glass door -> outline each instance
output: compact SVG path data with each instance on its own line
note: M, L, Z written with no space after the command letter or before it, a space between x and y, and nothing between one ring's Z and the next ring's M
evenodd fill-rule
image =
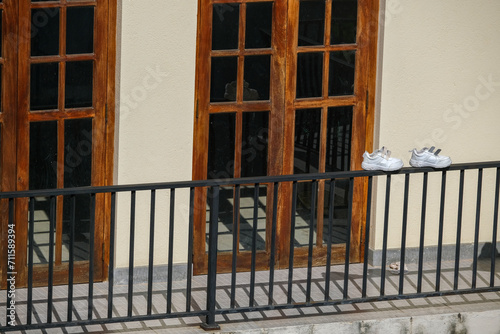
M17 118L17 190L33 190L104 185L105 179L106 96L107 81L106 46L107 20L107 0L85 1L72 0L48 1L22 0L19 4L19 61L18 84L19 100ZM18 266L26 268L27 258L32 256L34 265L33 278L36 284L46 284L48 268L54 267L54 284L67 281L69 264L69 243L74 242L74 282L87 281L91 269L95 279L103 279L103 260L96 260L93 268L89 268L89 254L93 248L95 259L103 259L104 198L97 194L95 200L95 224L91 225L91 195L79 195L75 197L74 225L70 225L71 217L71 199L63 196L53 197L36 197L33 204L34 218L33 232L26 228L29 214L29 200L19 200L16 204L16 218L24 227L18 226L18 248L24 250L18 261ZM27 273L25 269L20 276L20 282L25 282ZM29 233L33 233L32 246L28 237ZM95 234L92 245L90 233Z
M195 117L194 179L203 179L319 173L360 169L363 150L371 146L373 119L368 103L374 84L378 7L373 0L200 0L197 72L197 95ZM290 244L294 245L294 266L305 266L313 255L317 265L325 263L329 240L332 244L332 262L344 262L347 255L351 261L359 261L363 253L362 220L364 182L341 180L297 183L297 210L292 213L292 183L281 184L278 194L278 212L273 212L273 184L261 184L257 190L253 185L221 188L218 223L218 271L229 271L235 254L238 270L250 270L251 250L258 252L256 268L269 269L273 213L277 216L275 259L278 267L285 268L289 266ZM194 261L196 274L206 272L209 200L210 194L199 190L195 220ZM331 204L334 208L333 227L325 223Z

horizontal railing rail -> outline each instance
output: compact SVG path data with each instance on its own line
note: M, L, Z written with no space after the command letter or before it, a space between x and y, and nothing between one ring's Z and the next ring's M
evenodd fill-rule
M0 247L4 290L0 291L0 326L0 331L22 330L189 317L206 317L202 328L218 329L216 316L234 313L358 303L496 291L500 291L497 261L497 243L500 183L500 161L456 164L441 170L429 168L404 168L396 172L358 171L176 182L3 192L0 196L4 214L1 218L4 244ZM234 188L231 208L235 223L241 216L244 202L250 228L247 234L251 264L248 272L238 272L239 229L232 226L230 248L233 255L230 274L217 274L217 257L220 247L222 192L227 187ZM195 195L197 188L208 188L206 208L208 229L206 233L207 275L193 276L193 246ZM109 240L105 240L109 255L108 282L97 282L93 269L100 260L95 258L97 196L108 195L109 217ZM285 183L291 192L290 225L289 266L285 269L275 267L277 254L278 198ZM261 188L271 185L270 197L268 245L269 268L266 280L256 276L257 243ZM355 183L359 178L365 182L362 196L364 229L361 234L365 249L361 263L351 263L351 234ZM295 239L299 224L306 235L307 264L305 269L294 268ZM59 286L54 266L56 244L68 252L58 260L67 263L67 281ZM317 241L318 189L329 191L329 198L325 196L323 241ZM334 264L332 259L333 237L341 230L344 234L345 256L342 264ZM148 233L144 282L137 279L139 248L145 239L137 239L138 234ZM341 181L348 186L340 197L347 203L341 210L346 215L334 231L338 207L335 195ZM122 247L128 251L125 280L118 283L116 256L122 254ZM75 283L76 264L88 262L88 283ZM27 229L28 240L26 252L16 249L15 230ZM325 265L313 266L314 247L326 247ZM46 266L46 287L35 286L34 276L40 265ZM12 278L20 269L26 269L26 287L18 287ZM299 203L299 184L310 184L307 203ZM165 258L157 260L158 235L165 236ZM85 242L76 240L78 227L84 220L88 230ZM16 268L13 254L27 254L26 268ZM188 213L180 222L175 210L183 200ZM16 214L16 205L26 205L26 219L16 220L23 215ZM184 261L173 257L180 246L185 250ZM241 194L244 187L253 188L245 203ZM54 235L63 225L65 230L64 240ZM164 261L165 276L155 279ZM296 214L300 204L307 213L300 217ZM184 273L181 279L174 279L180 269ZM79 197L85 196L85 206L78 202ZM390 261L400 269L389 267ZM45 229L41 232L36 229L43 225Z

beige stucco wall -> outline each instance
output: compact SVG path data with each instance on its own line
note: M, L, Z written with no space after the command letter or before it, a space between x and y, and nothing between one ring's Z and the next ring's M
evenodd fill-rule
M197 19L197 0L120 0L118 11L118 49L117 108L115 162L115 184L128 184L187 180L191 179L194 93ZM135 264L147 265L149 241L149 193L137 193ZM118 197L116 267L128 267L129 213L130 195ZM175 251L174 262L185 262L187 258L187 215L188 195L179 190L176 194ZM169 195L160 191L157 195L157 223L155 235L155 256L157 264L166 263L167 246Z
M500 141L500 68L498 62L500 51L500 19L500 2L493 0L433 1L383 0L382 26L379 51L378 98L375 146L388 146L396 157L402 158L406 166L411 155L408 151L415 147L434 146L442 149L442 154L450 156L454 163L479 161L500 160L498 145ZM426 228L426 245L432 245L437 243L441 176L436 174L429 177L429 192ZM446 199L444 243L454 243L456 235L458 192L458 173L448 173ZM402 211L403 177L394 177L390 216L389 248L398 248L400 241ZM474 237L472 227L475 221L477 176L476 172L466 174L464 209L464 229L461 242L472 242ZM418 246L420 222L422 175L412 177L414 189L410 194L409 229L409 246ZM484 243L491 239L491 229L486 227L491 224L493 212L494 172L486 171L484 175L481 239ZM372 236L371 248L381 249L383 225L385 178L378 181L375 221L376 233Z
M456 162L500 160L500 151L496 148L500 140L500 67L498 63L500 52L500 2L496 0L382 0L375 134L375 146L387 145L407 166L411 148L435 145ZM117 89L118 97L116 132L115 183L121 184L191 179L197 7L196 0L121 0L119 4ZM138 194L136 245L135 263L144 266L147 261L149 211L149 194ZM128 263L129 197L120 196L118 206L118 226L117 267L126 267ZM177 193L175 262L186 262L187 208L187 193ZM158 200L156 247L155 256L162 263L166 263L167 243L165 238L168 225L168 193L159 193ZM437 237L437 219L440 183L440 175L431 175L429 179L429 199L426 244L435 244ZM394 176L390 220L391 229L389 247L399 247L403 179ZM445 243L454 242L456 224L457 174L449 173L445 220ZM421 176L412 177L415 186L410 197L409 228L409 246L417 246L420 217ZM380 249L382 237L384 183L378 182L376 192L371 248ZM475 172L467 176L464 221L475 218ZM492 198L485 194L482 213L485 218L492 210ZM484 191L491 193L493 174L488 172L485 176ZM471 242L472 233L466 230L462 241ZM484 229L481 239L486 240L488 232Z

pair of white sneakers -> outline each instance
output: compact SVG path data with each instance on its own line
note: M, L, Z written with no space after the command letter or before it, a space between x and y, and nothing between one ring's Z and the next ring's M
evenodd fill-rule
M371 153L365 152L363 156L362 168L366 170L372 170L393 171L401 169L404 165L401 159L391 157L391 152L384 147ZM424 148L420 150L415 149L411 150L412 154L411 158L409 162L412 167L422 167L445 168L451 165L451 161L450 157L439 155L441 149L434 151L435 147L433 146L430 148Z

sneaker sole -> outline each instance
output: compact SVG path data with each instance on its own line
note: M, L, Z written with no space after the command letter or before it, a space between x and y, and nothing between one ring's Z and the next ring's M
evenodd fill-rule
M422 167L441 168L445 168L450 166L451 164L451 162L444 162L440 164L434 164L426 162L417 161L410 159L410 161L409 162L412 167Z
M404 166L402 165L399 167L382 167L378 165L372 164L368 164L364 162L362 162L362 168L365 170L376 170L389 171L393 171L401 169Z

